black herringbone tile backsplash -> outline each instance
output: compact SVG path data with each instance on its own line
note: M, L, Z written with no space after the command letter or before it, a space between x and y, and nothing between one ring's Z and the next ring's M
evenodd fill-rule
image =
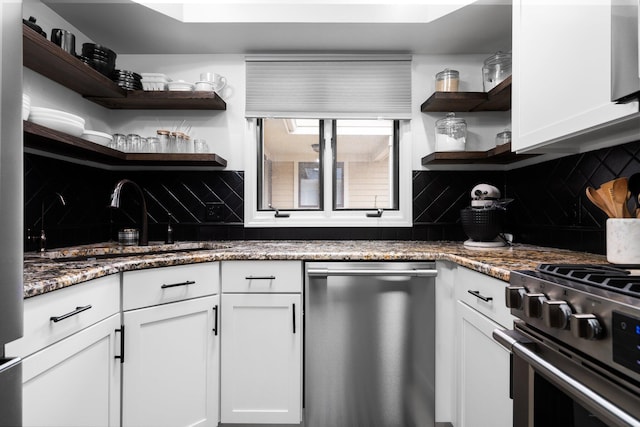
M128 178L139 184L145 193L149 215L150 240L164 240L169 213L173 218L175 239L182 240L272 239L341 239L462 240L466 238L459 222L459 210L469 205L469 192L474 185L484 182L500 187L504 197L515 199L507 211L507 229L514 234L516 241L535 244L604 253L604 233L605 215L585 198L585 187L599 185L614 178L640 172L640 141L616 147L563 158L506 172L484 171L413 171L413 228L309 228L247 229L243 228L244 190L244 173L237 171L155 171L131 172L109 171L29 154L25 154L25 228L39 231L41 224L41 211L44 206L49 248L104 241L117 238L117 230L139 223L139 202L134 191L125 189L123 193L122 209L108 209L111 191L118 180ZM217 224L205 221L205 202L223 202L223 221ZM57 191L64 195L68 205L62 206L54 195Z

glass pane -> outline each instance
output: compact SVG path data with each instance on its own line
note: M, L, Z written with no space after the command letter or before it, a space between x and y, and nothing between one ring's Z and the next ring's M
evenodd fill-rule
M262 146L262 164L259 203L259 210L277 209L281 210L310 209L321 209L321 178L322 169L320 151L320 120L278 119L263 119Z
M397 209L397 176L396 141L394 122L390 120L338 120L336 122L334 190L334 205L336 209Z

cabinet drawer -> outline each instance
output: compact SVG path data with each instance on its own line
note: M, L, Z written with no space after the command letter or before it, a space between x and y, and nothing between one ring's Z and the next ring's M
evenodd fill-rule
M512 328L513 321L514 317L510 314L510 310L505 305L505 288L508 283L469 269L458 266L456 273L456 299L461 301L488 317L495 322L507 328Z
M6 345L6 354L24 357L77 332L119 311L119 294L120 274L114 274L30 298L25 300L24 309L24 336L20 339Z
M302 291L303 274L302 269L302 262L298 261L226 261L222 263L221 271L222 283L222 291L232 293L264 293L268 292L283 293L297 293Z
M219 294L219 262L206 263L183 265L125 272L123 276L123 310L128 310L178 301L208 295Z

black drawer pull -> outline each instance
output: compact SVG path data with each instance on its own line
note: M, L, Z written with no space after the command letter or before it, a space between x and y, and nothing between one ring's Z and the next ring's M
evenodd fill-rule
M49 321L58 322L78 314L84 311L91 309L92 308L91 304L86 306L78 307L77 306L75 310L60 316L51 316Z
M197 283L194 281L186 281L184 282L172 284L165 284L161 285L162 290L163 289L175 287L184 286L193 284Z
M248 280L274 280L277 278L274 276L246 276L245 279Z
M492 301L494 297L490 297L484 296L478 291L476 291L468 290L468 293L486 302Z

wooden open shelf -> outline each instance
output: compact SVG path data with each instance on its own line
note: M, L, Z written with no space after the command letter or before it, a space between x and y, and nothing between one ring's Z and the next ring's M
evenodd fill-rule
M97 97L87 96L86 98L104 107L111 109L164 109L187 110L226 110L226 103L213 91L209 92L199 91L192 92L172 91L128 91L125 98L117 97L112 98L104 97Z
M164 109L187 110L226 110L226 104L215 92L141 91L127 91L121 88L113 81L70 54L23 23L23 65L52 80L82 95L93 102L110 109Z
M511 163L535 156L535 154L517 154L511 151L511 143L496 146L496 147L487 151L464 151L438 152L432 153L422 158L422 165L453 164L507 164Z
M125 97L127 92L121 88L107 77L92 68L27 26L23 23L23 65L78 93L86 96Z
M202 153L126 153L42 126L25 120L23 124L25 148L30 148L67 157L95 162L107 165L182 166L203 166L226 167L227 161L216 154Z
M488 92L434 92L421 106L421 112L466 112L489 111L507 111L511 109L511 87L512 77L510 76Z

